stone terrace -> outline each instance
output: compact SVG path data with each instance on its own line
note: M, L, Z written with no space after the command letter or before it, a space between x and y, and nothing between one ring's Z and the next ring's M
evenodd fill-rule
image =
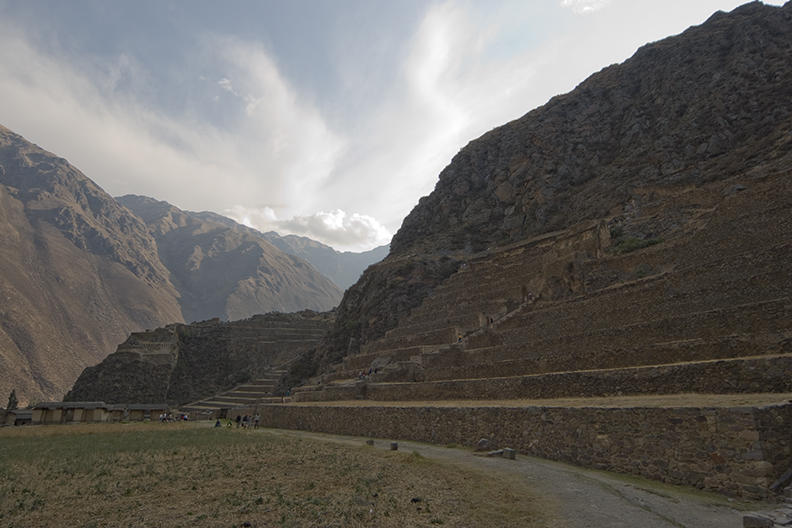
M237 386L230 390L199 401L194 402L181 406L181 409L192 412L201 412L212 413L217 410L224 409L247 407L254 407L274 396L274 392L280 380L287 370L283 368L273 368L263 375L246 383Z
M747 496L768 496L770 485L792 465L792 405L792 237L792 193L783 173L758 179L745 191L728 193L730 182L690 189L676 196L660 199L632 223L651 224L667 209L683 210L679 226L666 230L660 243L622 253L611 218L490 251L469 261L395 328L308 385L295 389L293 407L270 410L274 425L343 432L326 420L337 413L341 422L349 425L353 407L377 425L357 433L470 444L480 435L499 438L524 452ZM517 424L510 405L488 407L485 419L436 409L442 401L503 400L622 397L639 396L636 404L593 412L584 404L548 414L539 403L521 407ZM651 406L641 403L656 395L681 395L689 405ZM564 447L554 448L563 433L578 440ZM459 437L442 424L447 421L471 436ZM653 450L642 463L642 446L659 441ZM489 429L463 423L465 419L484 419ZM717 412L697 407L697 401L706 399ZM421 424L424 414L435 423L430 432ZM323 402L319 419L308 402ZM343 401L369 402L364 411ZM745 397L748 403L733 406L733 397ZM695 468L688 457L707 459ZM750 397L767 393L760 405ZM666 429L683 436L669 438Z

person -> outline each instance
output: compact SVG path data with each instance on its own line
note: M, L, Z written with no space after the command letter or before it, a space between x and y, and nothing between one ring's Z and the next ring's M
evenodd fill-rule
M254 425L254 429L256 429L259 427L260 419L260 415L257 413L254 417L253 421Z
M241 417L242 416L238 415L236 417L236 426L238 429L241 425Z
M249 415L246 414L242 419L242 426L243 428L247 428L249 424Z
M217 428L221 427L221 423L219 418L218 418L215 423L214 427Z

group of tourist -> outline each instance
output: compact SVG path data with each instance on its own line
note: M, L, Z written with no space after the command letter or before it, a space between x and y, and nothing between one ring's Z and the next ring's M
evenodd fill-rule
M164 412L159 415L159 422L189 421L189 415L186 413L179 413L175 418L172 413Z
M260 420L260 416L258 413L253 416L247 415L242 416L237 414L235 421L236 421L236 427L239 428L239 427L246 428L251 427L255 429L259 427Z

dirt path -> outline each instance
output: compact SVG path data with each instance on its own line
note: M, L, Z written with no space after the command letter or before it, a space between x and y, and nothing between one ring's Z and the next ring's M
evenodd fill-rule
M571 528L738 528L742 526L742 513L735 508L741 505L717 495L704 493L686 488L667 485L633 477L585 469L533 457L518 455L517 460L476 456L468 449L450 448L400 440L399 449L417 452L427 458L465 468L499 474L508 479L516 479L530 486L545 503L557 506L558 527ZM267 434L315 439L357 446L364 445L364 438L285 430L266 429ZM375 440L375 447L388 450L390 442L385 440ZM757 509L766 505L756 504Z

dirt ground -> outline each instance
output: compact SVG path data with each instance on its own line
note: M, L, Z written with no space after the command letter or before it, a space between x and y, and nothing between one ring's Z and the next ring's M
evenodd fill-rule
M424 458L497 476L504 481L529 486L533 493L546 508L545 513L554 517L553 526L571 528L742 528L742 514L749 510L759 510L769 507L763 503L747 503L685 487L667 485L635 477L585 469L537 458L518 455L516 460L478 456L468 449L453 448L410 442L399 442L399 449L418 453ZM366 440L361 438L283 430L266 430L266 434L292 438L308 438L351 445L359 445ZM375 440L375 448L388 449L391 442L384 440Z

